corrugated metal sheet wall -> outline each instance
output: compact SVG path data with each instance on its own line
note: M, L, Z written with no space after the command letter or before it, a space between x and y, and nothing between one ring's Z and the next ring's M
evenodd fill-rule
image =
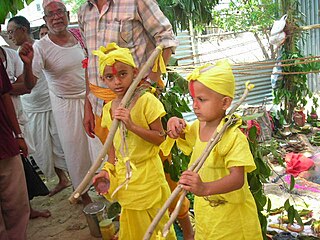
M236 80L236 94L235 101L237 101L244 91L245 83L248 80L255 85L255 89L249 95L245 103L252 105L259 105L266 99L268 103L272 102L272 90L270 77L272 73L272 68L260 70L259 67L264 66L266 62L253 64L258 68L253 67L249 74L242 74L240 70L235 66L233 70ZM177 34L180 45L177 49L175 57L179 59L179 65L195 65L200 62L198 58L190 58L190 56L195 56L198 54L196 41L193 38L186 30ZM305 15L304 25L308 25L319 24L320 12L319 8L320 2L319 0L300 0L300 11ZM311 55L316 56L320 56L320 45L319 41L320 37L320 29L313 29L306 32L306 37L304 42L301 42L301 48L305 56ZM315 92L320 90L320 74L308 74L309 79L308 84L311 90ZM187 113L185 117L189 120L192 120L196 117L191 113Z
M271 104L272 100L272 93L271 82L270 77L272 73L272 67L265 68L266 65L272 65L272 63L262 62L258 62L246 67L243 71L244 67L234 66L233 69L236 81L236 95L234 100L234 104L242 95L245 87L245 82L249 81L255 85L254 90L250 93L245 102L246 103L252 105L261 105L264 100ZM175 56L179 61L179 65L196 65L200 62L198 58L192 58L189 56L196 56L198 53L196 46L192 44L192 37L187 31L177 33L177 37L180 43L179 47L176 50ZM195 116L192 112L184 114L185 120L191 121L195 119ZM248 72L245 75L244 72Z
M181 31L176 34L179 42L179 46L177 47L176 52L174 57L178 59L179 61L179 65L194 65L200 61L196 58L192 58L191 56L195 56L197 53L197 46L195 43L193 36L187 31Z
M246 103L253 105L258 105L262 103L265 98L268 102L272 102L272 93L271 82L270 78L272 71L272 67L265 69L258 69L265 66L266 66L265 62L257 62L250 67L246 67L245 66L246 70L242 70L236 66L234 66L233 71L235 76L236 82L236 94L235 101L241 97L245 86L245 82L249 81L255 85L255 89L251 92L246 101ZM179 66L186 65L196 65L200 62L198 58L191 58L191 56L195 56L198 52L196 46L196 44L192 46L192 36L186 31L178 32L177 37L180 43L179 47L176 50L175 56L179 61ZM247 74L243 74L244 72L248 72Z
M300 11L304 14L305 18L304 21L304 25L311 25L318 24L320 23L319 0L300 0ZM320 45L319 41L320 37L320 29L311 29L313 30L306 31L306 37L305 41L301 43L301 47L303 52L305 56L309 55L318 56L320 55ZM320 75L318 74L309 74L308 76L309 80L308 83L311 90L315 92L316 91L320 91Z
M242 95L245 89L245 83L248 81L256 86L250 93L246 99L245 103L252 105L261 105L265 101L271 103L273 98L272 93L271 81L270 77L272 73L272 67L268 68L265 68L266 65L269 66L271 65L266 62L258 62L252 65L252 69L248 74L248 70L237 69L237 65L233 68L233 72L235 77L236 83L236 95L234 101L237 101ZM245 70L246 74L243 74Z

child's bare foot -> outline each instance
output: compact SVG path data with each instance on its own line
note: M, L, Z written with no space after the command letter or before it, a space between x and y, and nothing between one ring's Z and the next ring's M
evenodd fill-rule
M41 217L43 218L47 218L51 216L51 212L48 210L41 211L35 210L31 208L30 210L30 214L29 219L33 219Z

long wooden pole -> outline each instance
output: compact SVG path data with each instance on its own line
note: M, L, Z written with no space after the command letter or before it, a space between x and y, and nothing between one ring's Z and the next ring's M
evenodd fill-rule
M215 131L209 141L201 156L187 169L196 172L198 172L202 166L209 155L214 146L217 144L228 127L234 123L234 116L232 116L236 110L243 102L247 96L249 92L254 86L246 82L246 88L242 96L236 104L232 108L228 113L230 116L226 123L224 124L222 128L219 132ZM183 191L182 195L179 199L178 203L171 216L169 220L165 225L162 234L163 237L166 237L167 234L171 225L177 216L177 214L181 206L180 200L186 195L186 192L179 183L165 203L161 209L160 209L147 230L144 236L143 240L149 240L153 234L154 230L174 199L176 198L181 191Z
M114 119L110 128L108 136L97 158L93 164L90 168L82 181L74 191L69 198L70 203L76 203L83 192L87 187L90 183L95 173L99 168L104 160L110 147L119 124L119 120ZM136 88L140 82L147 74L153 66L156 59L163 49L163 45L159 45L153 52L148 59L139 72L137 76L133 81L125 95L121 101L120 106L125 106L132 96Z

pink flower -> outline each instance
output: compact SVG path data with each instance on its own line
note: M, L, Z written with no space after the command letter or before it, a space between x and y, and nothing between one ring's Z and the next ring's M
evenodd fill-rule
M82 60L82 68L86 69L88 66L88 58L86 58Z

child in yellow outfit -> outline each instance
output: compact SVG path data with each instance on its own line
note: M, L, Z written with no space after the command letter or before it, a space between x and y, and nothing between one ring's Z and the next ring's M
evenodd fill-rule
M119 104L127 91L138 72L132 56L129 49L125 48L121 48L114 43L109 43L106 48L102 47L92 53L99 57L99 68L102 79L105 83L117 96L115 99L107 103L103 109L102 127L110 129L113 119L117 119L125 125L125 130L118 129L114 137L113 145L108 154L108 161L104 166L101 172L94 177L93 182L97 182L98 179L104 178L110 180L110 187L108 192L99 192L109 198L116 188L126 180L126 163L129 159L132 170L132 175L127 185L120 188L113 197L120 203L121 207L119 239L132 240L142 239L149 225L170 194L170 190L164 176L163 166L159 154L159 145L164 141L164 137L160 134L163 130L161 119L165 114L164 108L161 102L152 94L148 92L142 92L133 97L128 108L120 107ZM152 238L156 238L156 233L162 228L169 218L168 212L161 220ZM168 239L176 239L173 228L171 227Z
M228 128L218 143L210 153L204 164L198 173L187 171L183 172L179 182L182 188L195 194L194 204L195 220L195 239L201 240L205 239L216 240L258 240L262 239L262 235L256 207L254 199L249 189L247 179L247 173L253 171L256 167L246 138L239 128L241 124L241 118L236 124ZM235 83L230 65L225 59L217 62L215 66L208 64L194 70L188 77L190 93L193 99L193 109L198 119L190 126L182 119L175 117L169 119L167 129L169 138L175 138L178 146L186 155L192 152L190 165L200 157L215 130L219 130L228 116L224 116L234 97Z

